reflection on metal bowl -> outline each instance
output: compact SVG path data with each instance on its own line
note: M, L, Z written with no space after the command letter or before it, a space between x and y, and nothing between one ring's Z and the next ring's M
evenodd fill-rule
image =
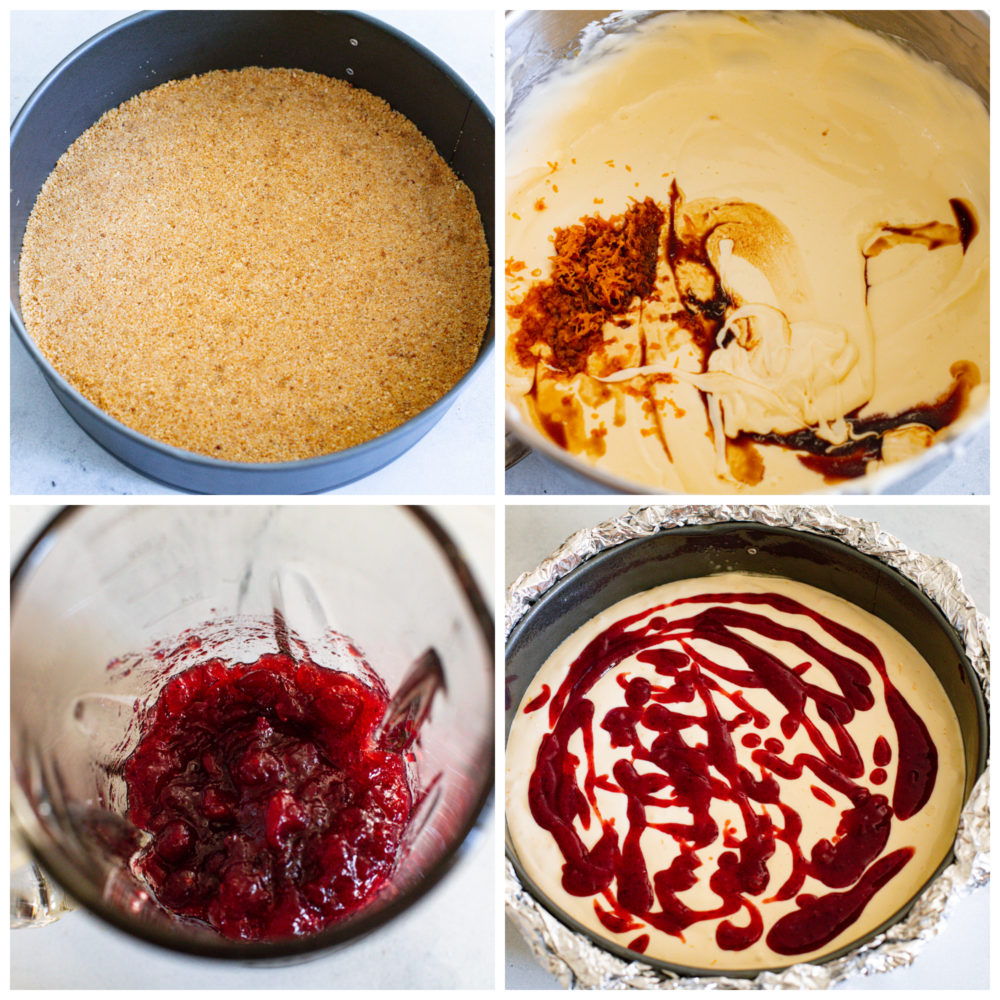
M508 261L507 426L525 445L610 489L633 493L869 492L914 489L985 433L988 402L988 192L988 24L974 13L880 12L831 16L682 14L546 11L512 13L507 19ZM975 124L921 150L922 133L851 123L842 108L860 106L861 98L800 100L799 93L839 95L849 85L876 107L913 103L906 121L926 121L940 139L966 111ZM864 235L870 226L912 236L919 225L901 221L910 212L955 221L953 253L920 254ZM660 239L621 235L623 259L648 263L617 270L601 257L615 241L607 217L621 218L628 233L660 232ZM984 238L965 240L959 192L974 190ZM899 171L868 158L871 128ZM780 316L784 332L778 358L767 325ZM935 182L918 190L901 177L925 176ZM935 171L911 170L925 154L936 164ZM932 331L929 323L946 308L954 311ZM794 117L795 137L781 129ZM917 301L931 287L938 298Z

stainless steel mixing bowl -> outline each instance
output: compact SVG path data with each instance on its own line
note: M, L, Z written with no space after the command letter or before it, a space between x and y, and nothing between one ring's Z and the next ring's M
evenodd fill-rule
M945 66L949 72L974 90L989 108L989 19L980 11L827 11L862 28L889 37L922 56ZM579 46L585 27L613 15L614 11L531 10L509 12L506 18L505 97L506 122L509 126L526 94ZM984 407L963 429L914 459L883 468L876 473L819 492L830 493L878 493L892 488L906 493L955 460L977 436L988 433L988 407ZM506 417L507 436L506 465L508 469L533 449L551 460L614 491L631 494L668 493L597 470L559 447L508 406ZM651 16L662 12L649 12L638 17ZM605 30L616 31L614 24Z

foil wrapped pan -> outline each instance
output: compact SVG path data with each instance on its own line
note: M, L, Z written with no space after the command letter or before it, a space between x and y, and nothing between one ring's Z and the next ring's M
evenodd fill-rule
M924 891L906 917L885 932L843 956L824 963L795 965L778 972L763 972L753 978L715 977L685 977L636 961L626 962L565 927L523 888L509 860L505 862L505 907L540 964L569 989L785 989L828 989L853 976L884 972L913 963L925 941L938 934L954 901L989 881L989 757L987 764L961 814L952 863ZM892 567L915 584L936 604L961 637L989 708L989 620L978 611L963 586L959 570L948 561L917 552L871 522L844 516L822 506L730 505L636 506L623 515L576 533L539 566L517 578L507 590L505 611L505 637L510 633L534 602L566 574L604 549L666 529L727 522L744 522L788 528L832 537Z

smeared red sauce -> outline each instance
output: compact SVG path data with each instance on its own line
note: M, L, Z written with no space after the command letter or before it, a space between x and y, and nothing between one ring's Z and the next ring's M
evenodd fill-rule
M800 908L779 919L766 937L768 945L779 954L792 955L823 947L857 920L874 894L900 872L913 855L913 848L905 847L891 853L873 864L864 874L855 886L847 892L827 894L819 897L804 894L797 899Z
M829 793L822 789L814 785L810 785L810 790L816 799L830 806L835 806L835 801Z
M549 685L543 684L541 692L524 707L524 714L530 714L536 711L545 705L550 698L551 692Z
M637 952L644 953L648 947L650 940L650 936L647 934L641 934L629 943L628 947L632 950Z
M387 694L350 675L277 653L248 664L231 664L215 659L172 676L144 721L142 738L125 765L129 819L154 838L135 864L163 906L180 916L205 921L228 939L267 940L312 934L364 907L391 875L412 806L404 756L378 748L374 735L387 707Z
M873 896L907 864L914 850L905 847L882 858L894 817L909 819L927 803L937 778L937 752L923 722L889 680L882 654L870 640L788 597L774 593L715 593L671 602L621 619L589 642L549 703L549 732L543 737L529 784L529 804L535 823L552 834L565 859L561 885L571 895L601 897L594 909L604 927L616 934L644 924L683 939L683 930L699 922L720 919L715 940L722 950L744 950L764 936L764 922L755 900L795 900L797 908L777 921L765 941L779 955L802 955L822 947L855 922ZM847 727L857 714L875 707L872 683L880 683L900 751L891 799L864 786L865 762ZM782 799L778 778L800 779L807 770L817 783L810 786L816 798L832 806L836 802L821 784L849 800L832 837L818 841L807 858L800 846L802 817ZM750 732L739 737L760 773L754 774L738 760L734 740L739 728L763 729L772 721L743 696L750 689L763 689L782 706L779 728L787 741L803 730L814 749L786 759L784 741ZM625 702L598 718L587 694L600 678L630 656L652 667L663 683L621 673L617 678ZM708 884L720 903L707 910L692 909L679 896L699 880L699 850L719 842L723 849ZM835 691L813 684L800 658L789 668L753 637L793 644L806 659L822 666L835 681ZM640 841L647 828L674 838L679 852L665 869L650 872ZM631 749L614 763L611 776L595 774L594 721L609 734L612 747ZM842 655L800 629L773 620L773 611L807 617L854 655ZM600 816L597 788L626 796L627 826L620 830ZM781 841L792 856L792 871L781 886L771 887L768 863ZM721 832L711 808L716 800L737 805L743 821L742 837L728 824ZM718 665L695 639L737 652L746 669ZM690 821L650 821L646 811L671 806L687 810ZM712 605L671 623L655 612L689 603ZM579 731L588 762L581 788L570 741ZM602 836L588 849L573 825L578 819L584 831L598 821ZM817 896L801 893L807 876L834 891ZM726 719L718 707L726 698L740 710L734 718ZM635 731L639 724L656 735L646 748ZM760 605L760 613L728 604Z

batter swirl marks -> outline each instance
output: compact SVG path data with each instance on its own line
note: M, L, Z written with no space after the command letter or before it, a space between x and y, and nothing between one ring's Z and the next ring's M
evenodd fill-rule
M964 778L958 722L932 670L898 632L838 598L787 580L730 575L672 584L626 600L589 623L555 652L530 685L512 727L508 747L508 822L521 862L551 899L598 934L657 958L697 967L754 968L780 966L821 956L864 935L901 907L934 871L954 837Z
M899 413L861 415L863 402L845 412L845 401L860 399L873 388L858 346L846 329L814 320L789 321L757 261L772 277L779 266L796 277L803 272L790 232L762 206L737 200L704 199L687 205L674 177L666 207L650 198L631 204L621 216L581 218L580 224L555 231L552 276L530 286L523 299L507 310L517 325L509 346L523 369L537 368L530 395L535 422L553 441L570 451L589 450L601 455L604 435L591 430L589 440L582 440L580 415L566 407L562 390L546 393L545 382L561 384L582 374L644 400L645 411L657 418L665 403L664 388L683 381L702 393L716 450L717 478L756 487L763 479L765 464L755 444L777 445L795 452L801 464L832 482L859 477L890 453L899 434L932 435L957 420L982 377L976 364L960 360L951 366L952 384L931 402L911 406ZM931 222L912 226L877 225L862 251L867 292L869 262L886 250L909 242L932 250L961 245L964 253L980 230L973 207L961 199L949 200L954 223ZM695 363L687 368L664 356L662 344L672 339L689 341ZM673 461L662 419L654 424L667 459Z
M810 13L675 12L619 18L615 32L595 27L575 52L513 104L507 135L506 392L510 414L594 470L662 493L802 493L882 471L958 434L984 406L989 395L989 115L979 95L937 67L838 18Z

